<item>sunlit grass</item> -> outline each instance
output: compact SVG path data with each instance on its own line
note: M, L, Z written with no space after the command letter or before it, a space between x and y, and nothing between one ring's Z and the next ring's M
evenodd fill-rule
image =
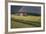
M18 16L12 15L12 18L15 19L27 20L30 21L36 21L40 20L40 16Z
M21 28L32 27L40 27L41 25L41 20L40 22L41 18L40 16L19 16L13 15L11 16L12 20L11 27L14 28Z

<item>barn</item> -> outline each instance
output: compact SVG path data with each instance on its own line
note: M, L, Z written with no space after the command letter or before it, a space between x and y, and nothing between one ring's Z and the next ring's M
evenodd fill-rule
M26 9L25 11L23 6L17 13L18 16L26 16L27 15L27 11Z

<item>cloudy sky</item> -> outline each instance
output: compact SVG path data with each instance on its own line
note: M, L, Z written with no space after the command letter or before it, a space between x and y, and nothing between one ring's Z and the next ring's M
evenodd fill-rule
M21 11L25 10L29 13L34 13L41 14L41 7L37 7L31 6L18 6L12 5L11 8L12 13L13 12L17 12L21 10ZM21 9L22 7L23 9ZM23 8L23 7L24 7L25 8Z

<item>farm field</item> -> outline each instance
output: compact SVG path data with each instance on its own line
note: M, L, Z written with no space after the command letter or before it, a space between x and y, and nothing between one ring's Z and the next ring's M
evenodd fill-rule
M31 16L33 15L27 16L21 16L11 15L11 28L27 28L36 27L40 27L41 25L41 20L40 22L41 18L40 16Z

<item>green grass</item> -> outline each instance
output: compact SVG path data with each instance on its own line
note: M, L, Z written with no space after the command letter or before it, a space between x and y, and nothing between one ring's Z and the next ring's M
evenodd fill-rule
M11 18L11 28L23 28L34 27L40 27L41 25L41 23L40 18L41 20L40 16L20 16L12 15Z

